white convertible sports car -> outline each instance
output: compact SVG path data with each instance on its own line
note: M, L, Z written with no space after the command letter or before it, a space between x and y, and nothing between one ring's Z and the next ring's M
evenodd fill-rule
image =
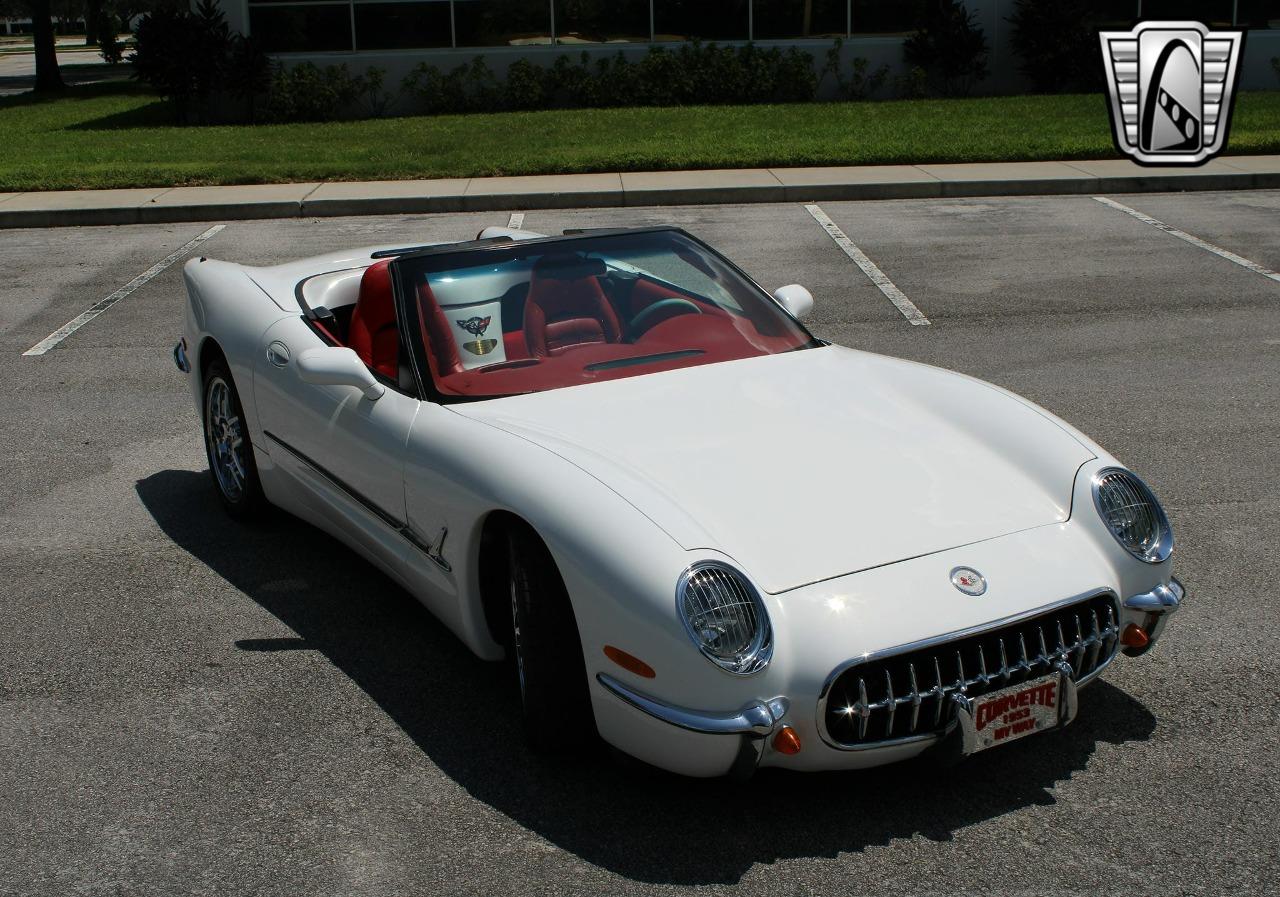
M483 659L513 658L530 744L551 751L603 740L651 764L691 776L748 775L759 766L820 770L878 765L933 751L952 759L1070 723L1077 712L1077 692L1119 654L1140 655L1154 644L1184 592L1169 570L1173 539L1167 516L1146 484L1083 434L1029 401L965 375L824 343L798 323L813 302L805 288L786 285L770 295L726 259L681 229L661 227L540 234L493 227L464 243L356 250L257 269L203 258L186 264L187 328L173 355L188 377L203 424L212 479L229 513L244 518L274 504L335 535L401 583Z

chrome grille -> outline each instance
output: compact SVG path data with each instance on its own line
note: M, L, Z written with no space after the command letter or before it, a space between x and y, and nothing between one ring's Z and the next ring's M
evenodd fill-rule
M1117 652L1119 632L1115 597L1105 594L1001 626L897 653L856 662L837 674L824 693L819 713L827 740L840 747L853 749L876 746L888 741L926 738L940 733L951 722L950 695L957 692L971 698L1050 673L1062 661L1071 667L1076 682L1081 682L1105 668Z

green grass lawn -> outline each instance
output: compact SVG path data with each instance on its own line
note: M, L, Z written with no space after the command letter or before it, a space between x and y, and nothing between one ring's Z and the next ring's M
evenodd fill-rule
M383 119L367 121L259 126L173 127L167 105L134 83L108 83L75 87L53 100L25 96L0 100L0 191L335 180L399 179L661 169L1114 158L1105 102L1100 94L849 103L575 110ZM1230 153L1280 153L1280 91L1248 92L1239 97L1229 143Z

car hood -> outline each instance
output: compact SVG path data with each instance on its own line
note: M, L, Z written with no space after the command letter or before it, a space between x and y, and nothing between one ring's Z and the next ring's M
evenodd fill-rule
M766 592L775 592L1068 519L1076 470L1095 455L1048 414L987 383L936 368L834 346L714 364L527 395L452 406L454 410L546 447L609 486L687 549L713 549L732 557ZM564 502L574 502L572 483L565 483Z

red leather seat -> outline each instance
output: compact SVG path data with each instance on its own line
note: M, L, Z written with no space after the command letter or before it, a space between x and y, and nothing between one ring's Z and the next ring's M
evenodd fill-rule
M348 345L374 371L394 381L399 377L399 340L393 296L388 268L390 260L379 260L369 267L362 276L358 298L353 311L349 327Z
M450 331L446 315L436 300L430 287L425 281L418 286L418 296L421 326L430 362L438 376L447 376L465 370L460 358L457 346Z
M535 357L555 355L572 346L593 343L615 343L620 341L621 329L615 313L589 261L585 262L577 256L545 256L533 267L524 317L524 333L530 354Z

